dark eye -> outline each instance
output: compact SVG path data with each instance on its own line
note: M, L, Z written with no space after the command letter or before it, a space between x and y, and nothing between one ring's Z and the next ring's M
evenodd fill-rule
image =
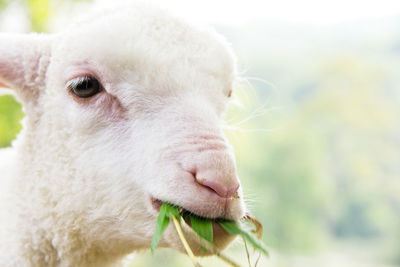
M81 98L88 98L93 96L98 93L102 90L102 87L98 80L92 77L88 76L82 76L84 77L80 77L70 80L67 84L68 88L72 91L72 93Z
M228 96L229 99L232 95L232 91L231 89L228 93L227 97Z

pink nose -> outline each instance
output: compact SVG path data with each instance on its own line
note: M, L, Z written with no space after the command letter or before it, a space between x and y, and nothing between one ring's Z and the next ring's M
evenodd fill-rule
M206 140L201 139L199 140L196 139L196 144L203 149L198 153L194 153L192 160L183 162L187 164L189 172L194 176L196 182L207 190L212 191L219 196L223 198L229 198L236 197L240 184L237 176L234 155L223 138L218 136L207 136Z
M196 181L200 184L214 191L215 193L224 198L229 198L234 196L238 190L240 185L236 182L226 184L220 181L209 180L201 178L196 178Z

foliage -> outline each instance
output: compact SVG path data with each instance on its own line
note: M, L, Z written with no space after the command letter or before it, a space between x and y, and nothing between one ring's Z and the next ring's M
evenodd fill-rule
M46 31L46 27L48 19L49 19L50 7L50 0L26 0L27 2L27 6L30 14L32 27L32 30L38 32L42 32Z
M263 244L257 240L250 234L246 231L241 228L237 223L230 221L219 221L219 223L229 234L234 235L240 235L247 241L256 249L260 251L266 255L266 256L270 256L267 250Z
M207 251L225 261L233 266L239 266L236 262L220 252L212 243L213 232L212 221L219 224L227 232L232 235L239 235L246 240L256 249L267 256L270 256L262 241L255 239L252 234L257 235L258 239L262 237L262 224L254 217L247 216L243 219L255 225L256 229L251 231L251 233L247 231L238 223L231 221L216 219L218 220L213 220L205 218L201 218L182 208L163 202L161 205L156 224L155 230L151 244L151 251L153 253L164 231L165 231L169 224L171 218L174 222L175 226L182 243L191 259L194 266L200 266L190 247L184 234L182 228L187 227L186 229L191 231L186 232L190 237L195 239L198 245L200 245L203 251ZM191 227L187 224L185 220L190 220L191 224ZM248 253L246 245L246 251Z
M163 203L160 208L160 209L156 223L156 227L151 244L151 250L153 254L155 252L154 251L164 232L168 226L170 221L170 216L174 215L175 216L179 216L179 212L177 207Z
M209 220L204 219L196 217L197 216L190 216L191 225L194 231L201 237L211 243L212 243L213 239L213 233L212 222Z
M10 146L12 140L14 140L17 134L22 128L19 122L23 118L23 113L20 104L15 101L14 97L8 95L0 96L0 148Z
M8 6L8 4L12 1L10 0L0 0L0 10L2 10Z

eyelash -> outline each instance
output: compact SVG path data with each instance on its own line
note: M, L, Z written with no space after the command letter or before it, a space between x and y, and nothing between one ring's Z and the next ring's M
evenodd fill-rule
M103 88L100 82L95 78L91 76L81 76L70 80L67 84L67 86L71 92L75 95L80 98L89 98L97 94L103 90Z

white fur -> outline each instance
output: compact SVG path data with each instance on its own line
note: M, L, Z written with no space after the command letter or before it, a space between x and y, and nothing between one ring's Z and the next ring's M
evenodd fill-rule
M235 62L229 47L223 38L207 27L194 26L159 9L142 4L133 4L129 7L98 12L84 21L58 34L50 35L0 35L0 81L14 91L23 104L26 114L22 131L11 148L0 151L0 266L102 266L115 265L125 256L135 250L149 248L154 229L157 212L151 204L150 196L179 205L197 214L212 218L221 217L238 220L245 212L240 188L239 198L223 198L199 183L204 178L229 188L238 183L233 153L222 132L219 119L225 107L235 74ZM86 101L81 101L66 88L66 83L72 78L88 74L96 76L106 90ZM159 245L183 250L174 229L169 227ZM222 248L228 243L217 239L216 243Z

